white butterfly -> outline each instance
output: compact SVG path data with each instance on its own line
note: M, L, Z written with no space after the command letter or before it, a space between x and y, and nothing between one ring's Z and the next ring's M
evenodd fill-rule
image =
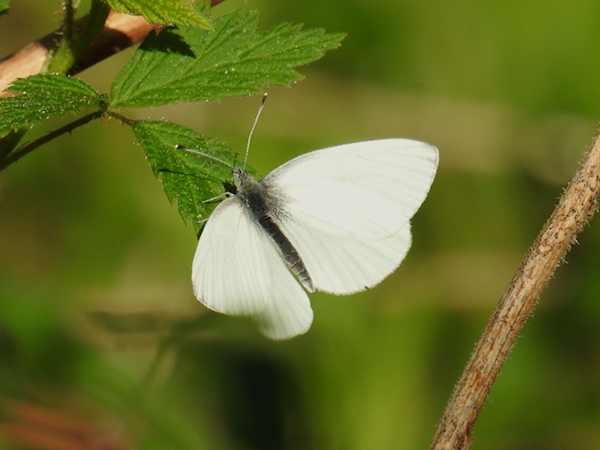
M427 196L438 166L438 149L426 143L405 139L386 139L347 144L314 151L295 158L273 170L260 181L256 181L241 168L233 168L233 179L237 191L216 207L210 216L200 237L192 265L192 279L195 296L207 307L220 313L252 316L258 319L261 332L271 339L287 339L306 332L312 324L313 312L306 292L322 291L340 295L351 294L374 286L393 272L403 260L411 245L410 220Z

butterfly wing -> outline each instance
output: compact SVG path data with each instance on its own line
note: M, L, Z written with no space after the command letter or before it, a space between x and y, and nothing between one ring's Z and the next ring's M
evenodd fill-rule
M410 220L425 199L433 180L438 164L437 148L421 142L403 139L387 139L342 145L308 153L289 161L268 174L261 182L272 199L274 214L282 230L301 256L316 289L337 294L347 294L363 290L380 282L398 267L411 246Z
M269 337L275 339L284 339L305 333L312 323L313 313L306 293L287 268L279 250L272 240L249 214L244 204L237 197L230 197L217 206L209 218L199 240L192 267L192 282L195 296L207 307L218 312L234 315L249 315L258 320L262 332Z

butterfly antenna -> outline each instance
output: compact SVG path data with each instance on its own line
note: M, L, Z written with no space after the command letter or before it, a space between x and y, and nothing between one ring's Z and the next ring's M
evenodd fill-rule
M243 166L243 170L244 168L245 170L247 161L252 137L258 121L265 104L267 97L268 94L265 92L263 95L262 100L253 124L250 131L248 138L247 144L244 161Z
M219 158L204 152L194 149L188 148L182 145L176 144L174 148L179 149L202 157L207 158L216 162L224 165L232 169L234 168L234 165L228 163L228 162L224 161Z

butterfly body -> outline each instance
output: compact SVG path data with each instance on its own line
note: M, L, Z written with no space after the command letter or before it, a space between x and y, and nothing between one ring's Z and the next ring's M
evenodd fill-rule
M279 206L280 202L271 193L274 189L266 190L261 181L256 181L244 170L236 167L232 171L232 176L236 191L235 197L244 203L249 212L260 225L265 232L270 236L279 249L289 269L293 272L303 285L310 292L314 292L314 287L311 279L301 258L296 250L281 230L277 216L281 216L284 214Z
M436 148L421 142L403 139L384 139L343 145L310 152L293 159L273 170L260 181L256 181L242 169L234 168L232 174L237 191L214 209L200 237L192 268L192 278L195 296L210 309L227 314L254 316L264 334L275 339L284 339L306 332L312 323L313 315L308 297L301 285L309 292L316 290L342 295L350 294L375 286L396 269L404 258L411 244L410 220L427 195L437 168L438 152Z

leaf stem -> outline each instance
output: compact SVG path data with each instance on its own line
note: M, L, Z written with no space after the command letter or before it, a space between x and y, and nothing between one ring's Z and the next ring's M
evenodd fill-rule
M473 352L440 422L429 450L463 450L468 448L472 441L471 432L490 391L520 332L533 310L543 289L547 285L555 270L564 259L577 235L598 210L597 199L600 193L600 132L599 128L577 172L564 192L557 206L531 247L504 293L487 327Z
M41 72L65 74L69 72L79 58L86 50L94 39L102 30L110 10L109 6L101 0L93 0L91 4L89 15L75 22L76 0L64 0L63 7L65 12L63 22L60 31L56 33L56 49L50 52Z
M105 109L99 109L64 126L48 133L45 135L19 148L11 153L4 159L0 161L0 172L26 155L42 145L64 134L69 133L75 129L98 118L103 116L105 113Z
M57 37L54 50L50 52L42 69L42 73L56 73L65 74L75 61L75 57L73 49L74 43L74 19L76 8L74 0L64 0L63 3L64 16L60 30L55 37Z
M135 119L131 119L115 111L108 110L104 113L108 116L116 119L129 126L133 125L137 123L143 122L143 120Z
M68 72L71 72L73 66L90 46L94 40L102 31L110 10L108 4L101 0L92 0L92 2L89 15L81 22L85 23L83 30L74 43L73 48L74 60L73 64L69 67ZM76 24L80 23L79 20Z

